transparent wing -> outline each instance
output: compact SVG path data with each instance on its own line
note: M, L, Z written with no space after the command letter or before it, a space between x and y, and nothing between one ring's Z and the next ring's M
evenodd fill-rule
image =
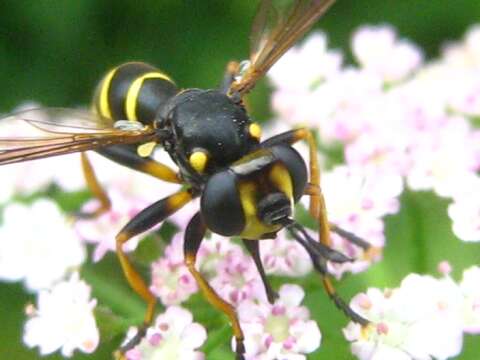
M262 0L260 4L252 26L251 34L250 55L250 64L239 77L241 78L233 83L229 91L230 94L236 93L243 95L252 89L258 80L263 77L266 73L284 53L294 45L298 39L302 37L328 8L336 1L334 0Z
M133 144L151 141L154 137L154 130L149 127L142 126L134 127L128 130L116 128L111 120L99 116L91 112L64 108L36 108L22 111L8 115L0 119L0 165L19 162L82 151L93 150L101 147L119 144Z

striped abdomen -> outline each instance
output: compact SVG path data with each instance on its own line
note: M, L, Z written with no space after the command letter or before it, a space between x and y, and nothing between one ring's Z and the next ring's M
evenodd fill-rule
M108 72L98 85L94 98L94 107L96 112L107 118L114 120L123 120L138 121L148 125L152 123L158 110L167 100L175 95L178 91L176 86L172 80L165 74L152 66L141 62L130 62L119 66Z

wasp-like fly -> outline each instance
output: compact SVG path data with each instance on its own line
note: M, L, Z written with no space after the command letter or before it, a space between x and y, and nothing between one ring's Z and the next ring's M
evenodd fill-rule
M144 326L137 336L122 348L122 353L138 344L153 318L156 300L121 248L131 238L160 223L193 199L200 198L200 208L187 225L184 242L185 263L208 301L215 307L227 315L232 325L238 359L244 359L244 337L235 309L216 294L195 266L197 250L207 231L227 236L239 236L252 256L262 278L269 301L273 302L276 295L268 283L260 258L258 240L273 238L284 228L307 250L328 294L339 308L355 321L362 323L367 322L350 309L336 293L327 273L326 261L343 262L352 260L330 248L330 231L336 231L361 247L369 246L359 238L329 224L321 189L316 143L310 130L303 128L292 130L261 141L261 127L249 117L242 99L293 44L308 31L317 20L335 0L307 0L285 1L263 0L253 21L250 60L242 63L229 62L219 89L179 89L169 76L148 64L136 62L123 64L109 71L100 82L94 97L92 112L58 108L45 108L20 112L0 120L4 124L15 120L28 128L23 137L0 137L0 165L80 152L87 184L102 205L91 217L109 209L110 203L85 153L90 149L120 164L163 180L181 185L179 191L150 205L128 222L116 237L116 250L124 273L130 285L147 303ZM319 229L318 239L313 239L293 218L293 208L304 194L310 197L309 213L318 221ZM154 160L150 154L157 145L164 148L178 167L177 171ZM309 147L309 167L291 145L304 140Z

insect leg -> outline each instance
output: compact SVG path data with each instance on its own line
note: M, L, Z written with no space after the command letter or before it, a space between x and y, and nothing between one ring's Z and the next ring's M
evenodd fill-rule
M245 351L244 344L244 336L238 318L237 314L233 306L221 298L209 284L203 276L195 267L196 257L197 253L206 231L206 227L201 217L200 213L196 213L190 221L186 229L184 243L184 255L185 263L191 273L194 277L205 297L212 306L221 311L228 317L232 325L234 334L236 341L236 352L238 360L244 360L244 355Z
M243 243L248 251L252 257L263 282L267 297L269 303L273 304L276 298L278 298L278 294L274 291L269 282L264 269L263 265L261 261L259 246L259 241L255 240L242 239Z
M116 145L97 150L98 153L117 163L135 170L148 174L164 181L175 183L181 183L180 179L174 170L167 166L150 158L145 158L138 155L136 150L136 146L124 145ZM76 215L81 218L94 218L109 210L111 206L111 203L106 192L97 178L91 163L86 154L82 151L81 156L82 167L87 186L93 194L100 202L100 207L91 213L81 212Z
M327 247L331 248L330 228L330 224L328 220L325 202L320 185L320 169L318 163L317 146L313 135L311 131L305 128L299 128L282 133L272 137L261 143L260 146L267 147L283 144L291 145L299 141L303 140L307 142L309 149L309 166L310 178L309 185L306 190L310 192L310 200L309 213L318 221L319 227L319 241ZM322 263L315 260L310 251L309 252L316 269L322 276L322 282L326 292L338 308L344 312L350 319L363 325L367 324L367 321L353 311L337 293L333 284L328 275L326 267Z
M182 183L182 182L177 173L169 167L149 157L143 157L137 154L137 146L127 145L115 145L97 150L97 152L111 160L129 168L142 172L167 182L176 183Z
M219 90L221 92L225 94L229 91L231 85L235 80L235 78L238 74L240 64L236 61L230 61L227 65L225 71L224 76L220 85Z
M123 244L133 237L151 228L165 219L189 202L193 197L190 191L186 190L178 192L156 202L143 210L126 224L116 237L116 251L125 276L129 284L134 291L144 299L147 304L147 310L145 316L143 329L139 330L144 332L153 319L156 300L140 275L133 266L123 250ZM121 351L124 352L136 346L142 337L140 336L122 347Z
M81 212L76 215L81 218L92 218L96 217L109 210L111 206L111 203L109 198L96 176L93 168L90 161L87 156L85 152L81 152L81 163L84 176L87 185L90 190L96 199L99 199L100 205L97 209L90 213Z
M308 253L316 270L321 274L323 284L329 296L338 308L345 313L346 316L352 320L362 325L367 325L368 321L353 311L337 293L330 280L328 277L327 260L335 261L340 263L350 261L347 257L330 249L327 247L318 247L321 243L316 242L312 239L309 236L301 226L295 223L287 226L287 229L294 239L302 245Z

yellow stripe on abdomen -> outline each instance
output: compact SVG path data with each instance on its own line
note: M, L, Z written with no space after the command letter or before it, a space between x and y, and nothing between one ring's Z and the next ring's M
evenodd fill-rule
M109 119L112 119L112 115L111 111L108 96L109 98L109 92L112 79L116 72L118 68L114 68L106 75L100 85L99 95L96 100L97 104L97 110L99 111L100 115Z
M128 120L133 121L138 121L136 112L138 100L139 95L143 84L145 80L150 79L162 79L173 83L173 81L166 75L160 72L150 72L141 76L134 80L128 90L125 101L125 111Z

